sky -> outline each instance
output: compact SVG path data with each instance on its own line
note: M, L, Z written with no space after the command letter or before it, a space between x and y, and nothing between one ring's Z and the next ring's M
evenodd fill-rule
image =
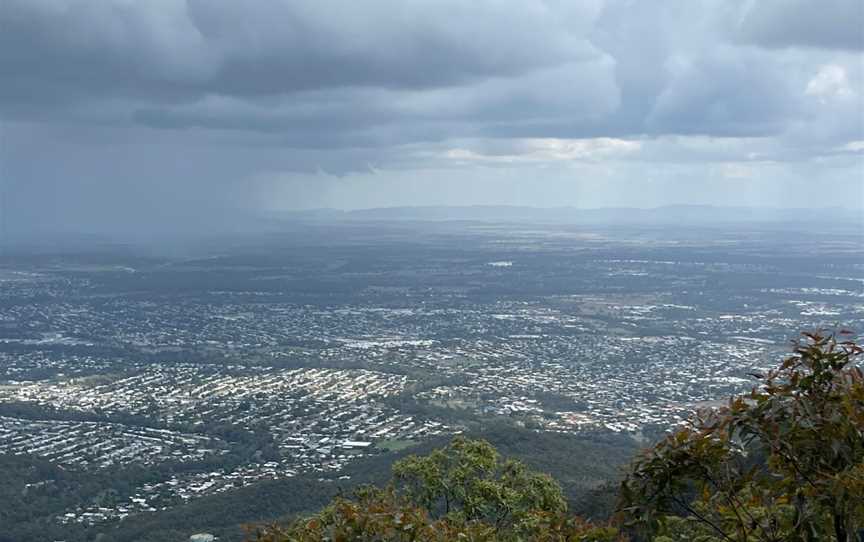
M1 0L0 5L0 175L10 231L171 231L228 228L293 209L442 205L507 205L596 207L650 207L674 204L864 208L864 4L858 0L391 0L146 0Z

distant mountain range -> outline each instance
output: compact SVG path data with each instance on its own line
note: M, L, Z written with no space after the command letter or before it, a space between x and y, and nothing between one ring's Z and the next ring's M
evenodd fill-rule
M728 207L705 205L671 205L653 208L610 208L582 209L571 207L544 208L521 206L430 206L377 208L353 210L321 209L288 212L273 218L325 221L387 221L394 220L522 222L572 223L700 223L749 222L864 223L864 211L838 207L812 208Z

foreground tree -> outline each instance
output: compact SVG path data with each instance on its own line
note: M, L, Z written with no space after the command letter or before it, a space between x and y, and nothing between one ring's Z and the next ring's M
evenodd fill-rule
M754 375L762 382L745 396L733 398L726 407L697 413L692 420L635 461L621 488L620 510L627 522L643 536L659 541L688 540L742 542L811 542L829 540L852 542L864 526L864 378L856 362L863 352L859 346L834 334L808 333L795 345L794 354L767 375Z
M447 446L424 456L411 456L393 465L393 482L385 488L366 487L358 491L353 499L339 498L316 516L297 521L287 527L273 526L254 533L258 542L365 541L442 541L461 540L483 542L529 540L539 542L609 542L620 540L617 529L606 526L597 526L566 514L566 502L557 483L547 475L532 471L520 462L503 459L488 442L457 437Z

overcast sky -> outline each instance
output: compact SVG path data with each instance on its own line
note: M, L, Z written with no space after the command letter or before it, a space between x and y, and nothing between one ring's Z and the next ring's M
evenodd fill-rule
M357 208L403 205L653 206L683 203L780 206L864 206L864 4L859 0L647 0L643 1L511 0L314 0L1 0L0 7L0 176L5 184L10 229L97 231L214 227L285 209L328 207Z

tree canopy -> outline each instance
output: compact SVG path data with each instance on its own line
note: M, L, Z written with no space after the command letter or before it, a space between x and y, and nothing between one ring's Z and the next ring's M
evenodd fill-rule
M560 487L550 476L530 470L519 461L503 459L487 441L456 437L445 447L424 456L410 456L393 464L393 480L384 488L369 486L359 489L352 498L339 498L315 516L298 520L286 527L274 526L258 529L254 537L260 542L363 541L435 541L468 540L480 542L530 540L541 542L563 541L610 542L620 539L618 530L609 526L599 526L566 513L567 506Z
M634 462L631 471L621 487L621 510L625 519L643 535L658 541L687 540L742 542L810 542L830 540L849 542L858 539L858 531L864 527L864 378L857 362L863 350L851 340L842 340L849 332L836 333L805 333L790 356L775 371L753 375L761 381L749 394L731 398L726 407L698 412L685 427L678 429Z

